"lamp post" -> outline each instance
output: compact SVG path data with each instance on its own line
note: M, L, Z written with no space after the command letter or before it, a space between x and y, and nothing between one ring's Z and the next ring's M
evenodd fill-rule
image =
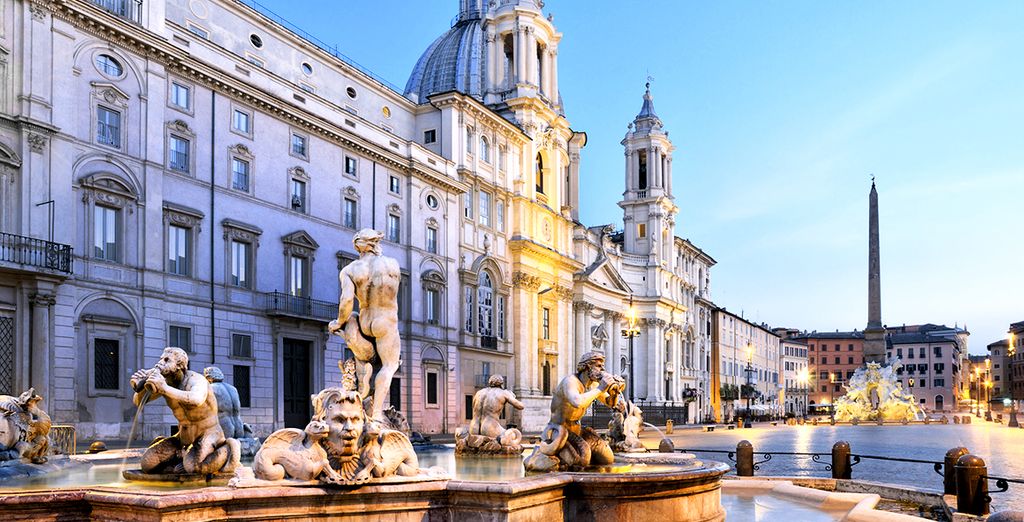
M744 419L744 427L748 428L752 427L751 418L751 403L752 387L751 376L754 369L752 365L753 348L752 343L748 342L746 351L747 353L747 366L745 367L747 396L747 404L746 413Z
M798 380L801 384L802 389L803 393L803 399L802 418L806 419L807 413L808 391L808 386L809 376L808 369L804 367L798 375Z
M628 383L630 402L634 402L634 395L635 391L634 380L634 339L641 334L637 322L636 311L633 304L633 298L631 294L627 314L627 327L621 330L621 336L629 339L629 385Z
M992 421L991 410L991 390L992 386L991 375L991 362L990 358L985 358L985 376L986 378L984 383L985 389L986 410L985 419L988 421Z
M980 374L981 370L980 367L975 367L973 382L975 382L976 391L975 400L975 415L977 418L981 418L981 411L980 407L981 403L981 383Z
M1014 399L1012 386L1010 389L1010 410L1008 423L1008 427L1019 427L1016 412L1016 402ZM1010 360L1014 357L1016 348L1015 347L1015 334L1011 332L1009 335L1009 341L1006 360Z
M834 416L835 412L834 401L834 394L835 374L830 372L829 377L830 405L829 403L830 411L830 418L832 423L834 423Z

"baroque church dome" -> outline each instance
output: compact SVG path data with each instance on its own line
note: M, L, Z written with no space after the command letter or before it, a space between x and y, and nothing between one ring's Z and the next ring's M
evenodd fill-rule
M434 41L419 58L407 83L404 95L418 103L424 103L430 95L447 91L456 90L482 101L485 63L485 35L483 30L481 11L474 9L462 11L456 22L449 30Z

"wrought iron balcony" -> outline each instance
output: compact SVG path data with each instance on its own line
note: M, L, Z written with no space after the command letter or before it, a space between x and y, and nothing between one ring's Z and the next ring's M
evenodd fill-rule
M329 322L337 318L338 307L337 303L296 296L280 292L271 292L264 294L265 300L264 308L267 315L276 316L285 316L324 322Z
M91 0L92 3L111 13L120 17L136 23L141 23L142 4L142 0Z
M73 271L72 256L72 246L44 240L0 232L0 262L5 262L57 271L69 274Z

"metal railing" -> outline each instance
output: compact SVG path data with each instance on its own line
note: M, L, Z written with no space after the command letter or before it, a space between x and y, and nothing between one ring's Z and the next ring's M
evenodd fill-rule
M94 4L113 14L133 22L141 24L142 0L89 0Z
M761 469L761 465L769 462L776 456L810 457L813 462L825 465L825 471L831 472L832 479L852 479L852 467L865 460L872 460L930 465L935 472L942 477L942 489L944 494L957 496L957 511L978 516L989 514L990 493L1008 492L1011 484L1024 485L1024 479L993 476L988 474L986 463L982 458L972 454L964 447L953 448L946 452L943 461L937 461L851 453L850 444L842 440L835 443L830 452L807 452L755 451L750 441L742 440L737 445L735 450L692 448L676 448L681 453L703 453L724 454L735 463L736 476L752 476ZM988 481L994 481L996 489L988 490Z
M281 315L327 322L337 318L338 307L337 303L296 296L280 292L271 292L265 294L264 310L269 315Z
M0 261L8 262L54 270L69 274L73 271L72 246L44 240L0 232Z

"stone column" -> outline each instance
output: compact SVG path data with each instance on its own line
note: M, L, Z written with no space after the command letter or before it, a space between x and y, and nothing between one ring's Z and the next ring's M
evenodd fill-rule
M673 195L672 194L672 159L670 156L665 158L666 176L666 181L667 185L666 190L669 196Z
M549 72L550 82L549 80L550 92L549 97L552 101L553 105L559 105L558 77L557 60L557 48L552 48L550 61Z
M512 290L515 299L514 320L509 325L516 340L514 344L518 353L514 353L514 360L517 377L514 388L516 395L521 397L531 394L529 363L529 347L535 344L530 335L530 302L529 293L521 285Z
M616 312L605 312L606 318L610 317L611 321L611 330L609 331L611 348L610 348L608 357L610 372L616 375L621 375L623 369L621 365L622 349L622 344L624 340L621 335L621 323L620 314Z
M515 73L515 77L512 82L513 86L517 84L525 82L525 68L526 64L525 47L525 27L517 26L513 33L514 37L514 57L513 55Z
M488 31L486 37L488 70L485 73L485 91L492 91L497 90L498 83L497 81L498 71L500 70L498 56L499 56L496 38L492 27Z
M650 177L650 185L655 188L663 188L661 176L660 153L658 147L651 147L648 165Z
M537 53L537 44L535 32L533 27L526 27L526 55L525 53L527 71L526 72L526 82L538 87L539 89L539 79L536 77L537 73L537 62L538 58Z
M31 363L30 384L43 399L39 406L45 411L50 411L49 405L51 401L51 364L53 347L50 334L51 308L55 303L55 296L50 288L39 288L36 293L31 296L31 328L30 359Z
M547 48L546 48L541 51L541 62L540 67L541 73L541 77L538 82L540 91L549 98L551 98L550 89L550 54Z

